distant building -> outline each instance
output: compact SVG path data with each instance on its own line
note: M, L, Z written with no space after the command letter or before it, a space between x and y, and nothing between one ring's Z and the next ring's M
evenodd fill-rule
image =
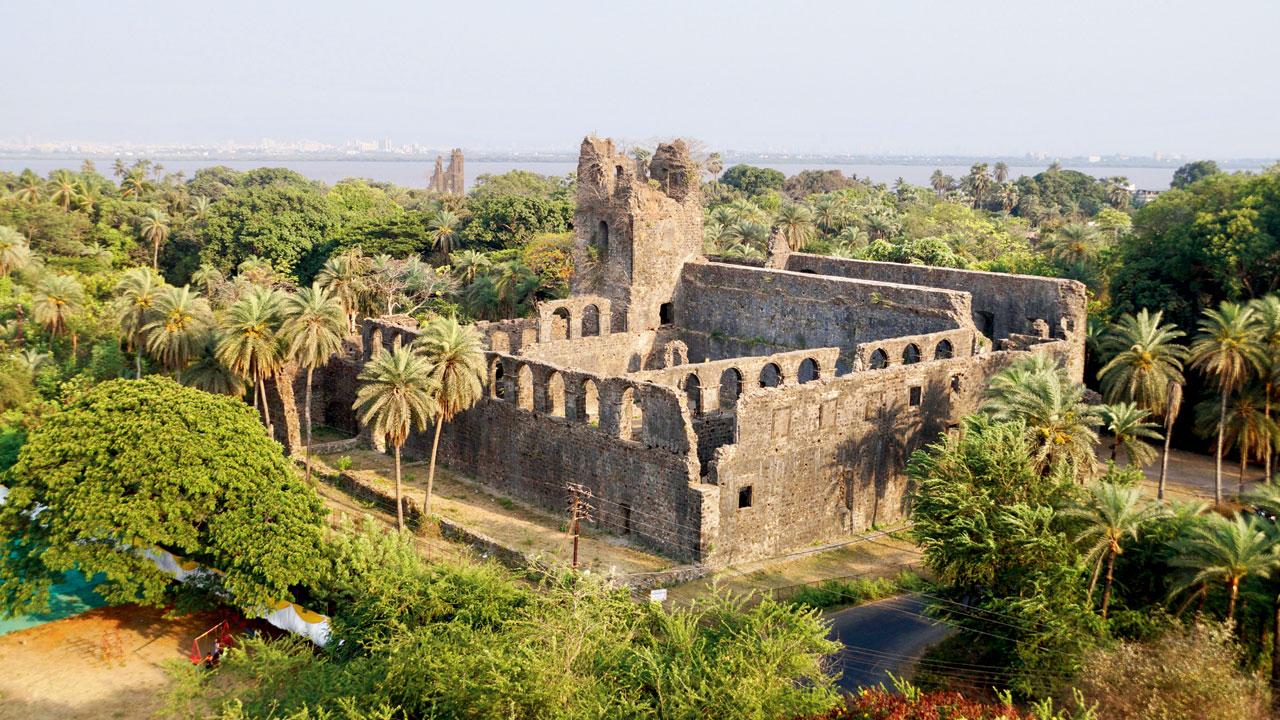
M464 157L460 148L454 148L451 153L447 170L444 166L442 155L436 157L434 170L429 182L429 190L446 194L463 195L465 191Z

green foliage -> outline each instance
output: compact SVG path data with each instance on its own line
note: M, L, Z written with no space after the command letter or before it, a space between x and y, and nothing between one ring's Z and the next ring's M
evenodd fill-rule
M320 545L322 505L312 491L303 485L275 442L269 440L251 410L240 402L182 387L168 379L152 377L140 381L112 380L91 388L31 431L10 474L11 488L7 503L0 507L0 533L9 538L12 551L0 559L0 600L6 613L42 608L50 585L61 573L77 567L87 576L106 575L97 591L111 601L162 605L171 579L140 553L154 545L224 572L217 581L229 601L252 614L270 600L291 598L291 587L314 578L322 563ZM33 517L37 504L44 508Z
M569 199L548 199L531 196L482 196L469 199L467 207L471 215L461 233L464 245L473 245L491 249L514 248L540 233L560 233L569 230L572 225L574 204Z
M784 174L774 169L764 168L743 164L737 164L725 170L719 181L722 184L736 189L750 196L762 195L768 192L782 189L786 178Z
M1209 160L1202 160L1184 164L1175 171L1170 184L1171 188L1180 189L1193 184L1204 178L1221 172L1216 162Z
M476 177L468 196L470 200L487 200L504 196L532 197L548 200L572 200L575 187L575 183L572 177L559 177L543 175L524 170L513 170L506 173L496 175L482 174Z
M690 610L665 611L661 606L635 603L627 594L587 578L545 577L533 588L495 566L424 562L407 536L385 533L368 523L358 530L341 529L329 541L330 570L317 582L311 599L333 611L335 634L328 653L319 654L299 640L249 640L225 656L217 683L183 683L181 705L189 715L222 710L222 718L345 717L698 718L714 707L716 716L768 719L826 711L836 702L831 679L822 670L822 655L834 649L818 616L767 601L751 608L721 597Z
M837 579L827 580L815 585L806 586L786 600L791 604L802 607L820 609L838 606L855 605L885 598L905 592L922 588L925 582L913 572L904 570L894 577Z
M323 243L339 225L340 216L317 188L286 173L254 171L244 177L242 186L230 191L211 207L200 235L201 242L200 259L228 274L249 257L264 257L278 272L291 273L312 246Z

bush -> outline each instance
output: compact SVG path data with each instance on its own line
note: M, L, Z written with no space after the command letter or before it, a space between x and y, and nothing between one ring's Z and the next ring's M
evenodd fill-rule
M923 584L923 580L913 572L905 570L894 577L837 579L828 580L812 586L806 586L786 601L795 606L820 609L837 606L854 605L885 598L915 589L919 589Z
M1154 640L1145 642L1123 642L1113 648L1097 650L1087 655L1077 685L1089 702L1097 704L1100 716L1112 720L1139 720L1187 718L1202 720L1248 720L1268 717L1266 682L1239 671L1240 650L1234 643L1229 625L1197 623L1191 626L1170 631Z

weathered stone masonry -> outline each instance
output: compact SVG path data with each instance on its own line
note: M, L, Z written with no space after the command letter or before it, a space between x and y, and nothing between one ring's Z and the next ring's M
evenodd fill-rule
M1050 353L1078 379L1083 371L1084 290L1074 281L857 261L781 252L762 264L718 262L703 256L698 172L682 143L659 146L645 176L607 140L587 138L580 154L575 225L579 269L570 299L541 304L536 318L477 324L487 344L487 397L447 425L440 444L443 463L506 492L554 509L565 507L567 482L586 484L596 494L598 524L675 558L717 564L769 557L903 517L907 487L903 469L908 456L978 406L990 375L1028 352ZM365 353L411 341L417 330L386 319L365 321ZM315 401L328 412L348 399L358 362L328 369L331 388ZM430 435L413 436L406 449L425 456Z

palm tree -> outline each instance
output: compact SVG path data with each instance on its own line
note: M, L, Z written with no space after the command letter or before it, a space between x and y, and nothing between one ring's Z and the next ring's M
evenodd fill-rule
M7 226L0 226L0 277L4 277L15 271L25 268L29 263L31 258L29 246L25 237L16 230Z
M192 283L202 288L206 296L212 297L215 291L225 280L223 273L216 267L207 263L203 263L192 273L191 280Z
M1188 569L1189 573L1175 583L1171 597L1192 587L1204 587L1214 580L1227 584L1229 595L1227 622L1233 621L1240 583L1246 576L1268 577L1276 560L1276 545L1263 527L1254 519L1247 519L1236 512L1231 519L1216 515L1209 515L1199 524L1192 527L1189 537L1183 538L1178 544L1179 554L1170 562L1173 566Z
M412 346L430 366L430 376L436 387L435 429L423 513L429 513L438 448L442 426L457 414L470 408L482 397L485 372L483 343L479 335L472 327L460 325L455 318L437 317L430 322Z
M468 284L474 281L477 275L483 274L492 267L492 263L488 255L471 249L466 249L455 253L450 256L451 264L457 277L464 283Z
M365 279L369 271L369 261L357 247L340 254L328 258L316 279L320 286L336 296L341 303L348 319L348 333L355 333L355 321L361 305L362 297L366 291Z
M160 244L167 238L170 232L170 220L163 212L156 208L148 208L139 225L139 230L142 237L153 244L153 269L158 270L158 252Z
M254 405L258 406L259 396L264 424L271 434L272 427L265 381L283 361L279 335L283 307L280 293L268 288L253 286L227 309L216 351L218 360L237 375L253 383L255 395Z
M116 157L112 163L113 175L117 178L123 178L127 172L126 164L122 158Z
M1157 498L1163 502L1165 496L1165 490L1168 468L1168 462L1173 426L1180 411L1183 397L1183 389L1181 383L1171 380L1168 384L1166 392L1166 403L1164 417L1164 444L1162 456Z
M1128 187L1128 182L1127 178L1121 177L1115 177L1107 179L1106 192L1107 202L1117 209L1124 209L1130 206L1131 202L1131 196Z
M1067 265L1082 265L1091 261L1097 254L1098 232L1093 227L1079 223L1069 223L1057 229L1044 243L1044 248L1052 258Z
M800 251L814 235L813 211L805 205L788 203L782 206L778 212L777 221L778 225L786 239L788 247L793 251Z
M144 329L151 316L153 308L162 291L166 286L164 282L151 268L135 267L125 272L115 287L117 299L117 320L128 351L133 352L135 357L135 378L140 380L142 369L142 347L145 341Z
M380 351L366 364L359 377L363 384L358 391L354 407L360 414L360 422L369 427L376 437L385 437L394 449L397 525L399 529L404 530L402 494L401 450L412 429L425 430L428 421L438 410L436 385L428 362L417 355L408 347L400 347L391 352Z
M953 184L953 179L943 173L942 169L935 169L930 178L930 184L939 199L941 198L949 187Z
M993 376L986 393L986 399L980 410L1000 421L1020 421L1025 424L1037 465L1043 471L1064 466L1083 481L1080 470L1091 471L1095 463L1094 447L1097 442L1096 428L1101 422L1098 409L1084 402L1085 387L1071 381L1063 370L1056 367L1049 358L1037 355L1019 361Z
M213 315L208 302L185 286L179 288L164 286L155 300L148 321L142 328L146 341L146 349L162 366L175 375L199 352L214 324Z
M1150 416L1149 411L1139 408L1135 403L1122 403L1101 406L1100 411L1105 429L1113 435L1110 454L1110 461L1115 462L1119 448L1123 447L1131 466L1142 468L1155 458L1155 450L1142 440L1145 438L1159 440L1163 438L1157 430L1159 425L1146 419Z
M1111 354L1111 358L1098 373L1105 399L1110 403L1128 399L1157 417L1163 416L1167 406L1166 393L1171 381L1180 385L1186 382L1182 374L1183 364L1188 355L1188 349L1174 341L1186 335L1173 324L1161 324L1162 310L1152 314L1144 307L1136 316L1125 313L1103 338L1101 345L1102 352Z
M969 178L969 185L973 195L973 207L977 208L982 206L990 186L991 179L987 171L987 167L986 163L975 163L971 168Z
M73 277L65 275L49 274L38 283L33 298L33 316L53 337L65 334L68 328L68 321L77 316L83 309L84 293L81 284Z
M41 367L47 364L52 360L52 356L48 353L44 353L32 348L26 348L19 352L15 353L15 359L30 373L34 373Z
M511 260L498 264L495 268L494 288L501 303L509 316L514 316L518 308L536 288L538 283L538 276L527 266L518 260Z
M34 204L39 200L43 192L44 187L39 177L30 171L26 171L20 176L18 188L14 191L14 198L20 201Z
M1259 341L1263 349L1265 362L1261 372L1264 397L1264 414L1270 420L1272 403L1280 386L1280 295L1273 294L1252 301L1251 304L1254 309L1258 324L1260 336ZM1273 477L1272 464L1275 445L1267 445L1264 454L1264 474L1267 482L1271 482Z
M994 164L994 179L997 184L1003 184L1007 181L1009 173L1008 165L1004 161L1000 161Z
M127 172L120 186L120 192L122 197L130 197L141 198L146 192L150 184L146 181L145 173L140 172L136 167Z
M1265 448L1273 445L1278 434L1276 423L1263 413L1261 397L1255 392L1244 390L1230 397L1229 406L1224 414L1219 406L1223 398L1204 401L1196 407L1197 430L1203 435L1212 435L1219 419L1223 420L1223 442L1225 447L1236 447L1240 457L1239 492L1244 492L1247 463L1250 458L1260 456Z
M202 219L206 216L211 205L211 199L205 196L194 196L191 200L191 205L192 217L198 219Z
M297 294L288 296L285 302L285 320L281 333L287 356L296 360L307 369L304 410L307 482L311 480L311 456L312 434L311 408L314 370L328 362L329 358L340 350L346 325L346 321L341 302L317 284L299 290Z
M1219 404L1218 439L1215 454L1215 501L1220 507L1222 499L1222 460L1226 427L1227 399L1256 371L1266 363L1252 309L1230 302L1225 302L1216 310L1206 310L1199 324L1200 330L1190 349L1192 365L1215 379L1221 400Z
M1123 552L1122 542L1128 537L1136 540L1143 524L1163 513L1159 507L1143 503L1141 490L1136 487L1127 487L1119 484L1102 482L1090 487L1088 500L1082 505L1064 509L1060 514L1065 518L1078 520L1085 523L1076 537L1076 542L1089 545L1084 560L1094 565L1088 592L1090 606L1104 559L1107 564L1101 614L1103 618L1107 617L1113 579L1114 558Z
M241 398L245 390L243 380L218 360L216 352L216 336L212 333L207 333L198 353L190 364L180 372L179 379L182 384L211 393Z
M433 246L446 258L453 249L453 244L456 239L460 220L459 215L443 209L431 214L428 223L429 236Z
M68 170L59 170L54 172L49 184L50 191L49 200L61 206L64 212L69 212L71 205L79 196L82 189L78 180Z
M998 185L997 193L997 197L1001 204L1002 210L1006 213L1010 213L1014 207L1016 207L1020 199L1020 195L1016 185L1012 183L1005 182Z

